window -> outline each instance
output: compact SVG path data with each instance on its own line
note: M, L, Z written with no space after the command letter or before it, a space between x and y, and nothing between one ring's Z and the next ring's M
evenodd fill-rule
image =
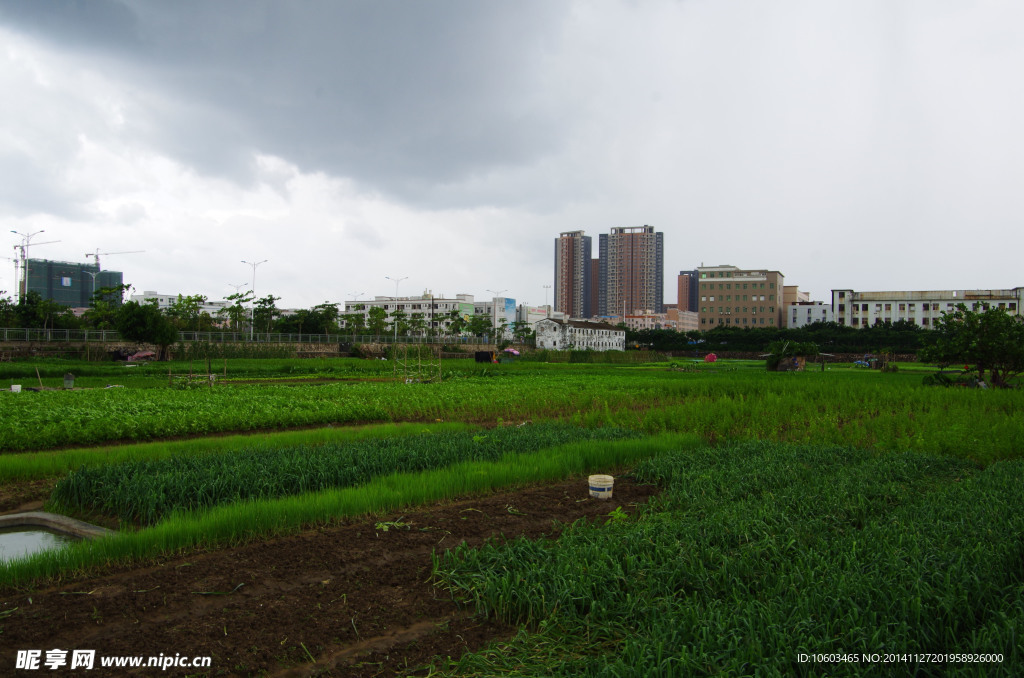
M71 287L72 282L70 277L62 277L61 280L61 285L64 287Z
M899 306L899 311L902 312L906 310L906 305L902 303L900 303Z
M838 311L841 313L845 312L845 304L841 303L839 304L838 305Z
M885 311L889 312L890 310L891 312L891 303L886 303L885 306Z

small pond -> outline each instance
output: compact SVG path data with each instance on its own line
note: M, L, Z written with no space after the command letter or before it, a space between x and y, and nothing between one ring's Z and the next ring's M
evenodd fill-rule
M21 526L0 528L0 562L4 562L41 551L60 547L71 542L78 541L76 537L37 526Z

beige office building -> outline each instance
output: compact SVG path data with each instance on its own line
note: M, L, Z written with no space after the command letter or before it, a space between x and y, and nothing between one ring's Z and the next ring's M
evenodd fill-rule
M728 265L698 267L699 329L705 331L720 325L746 327L771 327L778 328L784 326L784 276L780 272L763 269L743 269Z

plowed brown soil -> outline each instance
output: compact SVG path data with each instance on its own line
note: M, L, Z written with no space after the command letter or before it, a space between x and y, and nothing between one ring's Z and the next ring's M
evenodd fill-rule
M491 538L555 536L562 524L584 517L598 519L619 506L630 512L654 493L656 489L619 477L611 501L590 499L583 479L411 509L401 513L347 521L285 537L234 548L191 553L140 568L117 571L64 583L57 588L0 594L0 675L277 676L371 676L426 675L426 666L434 656L458 657L491 641L510 637L515 630L459 607L448 594L431 583L431 556L464 542L476 546ZM16 652L23 649L48 650L96 650L94 670L15 670ZM210 669L101 669L100 657L155 656L212 657Z

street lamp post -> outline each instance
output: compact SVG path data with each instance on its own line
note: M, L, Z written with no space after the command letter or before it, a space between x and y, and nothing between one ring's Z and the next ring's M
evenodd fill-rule
M541 286L545 289L545 311L546 317L550 317L550 311L547 304L547 292L551 287L551 285L545 285Z
M269 260L264 260L257 262L252 262L244 260L240 262L252 266L253 271L252 276L251 290L253 294L253 298L251 310L250 342L254 339L254 316L256 300L255 289L255 283L256 269L259 265L268 261Z
M27 251L30 244L31 238L41 233L45 232L45 229L41 229L31 233L22 233L11 229L10 232L22 237L22 243L20 247L23 280L15 280L18 287L18 294L19 300L27 295L28 272L27 261ZM15 263L16 279L17 277L17 258ZM19 250L19 245L14 247Z
M385 276L386 279L392 280L395 284L396 289L394 298L395 302L395 314L397 314L398 308L398 295L399 283L403 280L408 279L408 276L400 277L398 278L389 276ZM393 320L394 330L394 343L397 344L397 317Z
M496 338L497 333L497 307L496 300L503 292L507 291L507 287L506 289L498 290L497 291L488 289L487 291L492 293L494 296L492 299L492 329ZM496 340L494 344L498 344Z

